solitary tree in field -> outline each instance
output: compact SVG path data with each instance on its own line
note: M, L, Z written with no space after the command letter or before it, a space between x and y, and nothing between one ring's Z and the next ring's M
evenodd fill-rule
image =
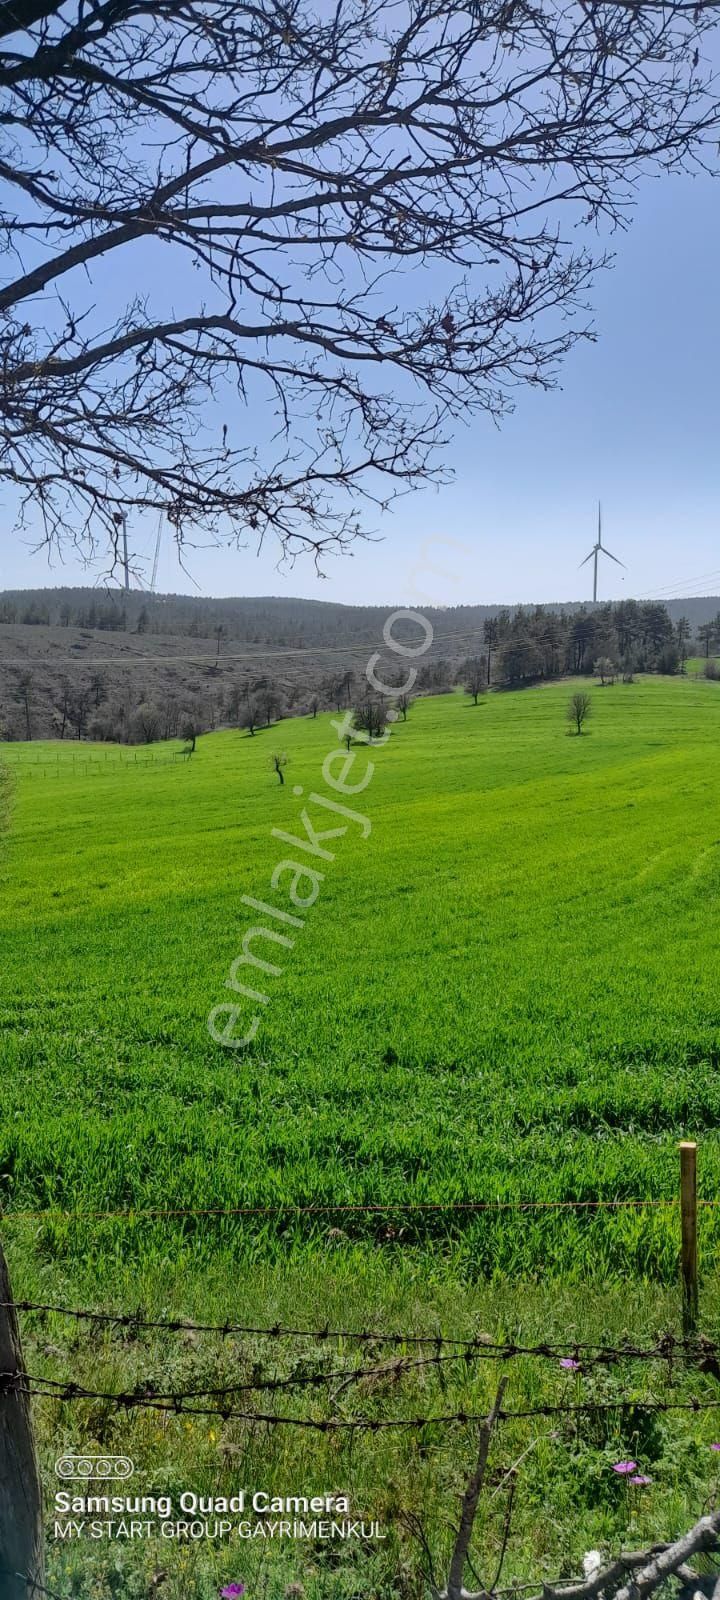
M400 693L394 701L394 705L400 716L403 721L407 721L410 708L413 703L413 699L411 695L407 693Z
M584 724L591 712L591 697L587 692L577 691L572 695L567 707L567 720L573 725L578 736L582 734Z
M310 715L315 719L319 710L320 702L319 696L317 694L313 694L310 699L309 706Z
M617 666L608 656L602 656L594 663L593 672L595 676L600 678L601 686L614 683L617 676Z
M271 755L270 760L271 769L277 774L280 785L284 785L285 780L283 769L288 765L288 755L284 752L276 752Z
M680 670L683 675L685 672L685 666L689 651L689 642L692 635L692 629L688 617L682 616L678 620L675 626L675 631L680 664Z
M479 697L486 692L487 682L487 671L485 661L477 657L465 662L463 666L463 682L465 691L473 700L473 704L477 706Z
M278 692L271 684L261 690L257 698L258 708L266 726L270 726L273 719L277 718L280 712L280 698Z
M195 751L197 739L199 732L199 728L196 720L190 716L186 716L183 721L181 735L186 745L185 754L190 757Z
M369 696L355 708L353 715L353 727L358 731L367 735L368 742L372 742L381 738L387 726L388 720L388 711L385 703Z
M238 727L246 730L250 736L254 736L261 719L260 707L254 696L248 695L238 715Z
M717 17L715 0L639 0L611 5L579 0L341 0L324 7L302 0L0 0L0 234L7 256L0 296L0 473L49 543L70 536L85 548L118 551L119 513L165 513L180 542L209 535L240 542L276 535L285 554L343 548L361 533L360 498L384 504L398 491L443 475L442 442L458 416L506 414L518 384L553 385L561 358L588 332L587 292L603 254L596 225L623 222L635 187L646 174L713 162L719 132L709 35Z

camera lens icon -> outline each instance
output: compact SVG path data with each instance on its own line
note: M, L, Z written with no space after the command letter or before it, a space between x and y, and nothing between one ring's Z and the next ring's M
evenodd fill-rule
M64 1480L87 1481L93 1479L125 1480L134 1474L134 1463L128 1458L121 1456L116 1457L104 1455L94 1456L77 1453L68 1453L58 1458L55 1464L55 1474Z

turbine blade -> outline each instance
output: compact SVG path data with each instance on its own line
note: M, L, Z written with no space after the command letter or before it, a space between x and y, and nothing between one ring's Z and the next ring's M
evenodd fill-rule
M626 564L613 555L607 548L603 546L601 552L605 554L616 563L627 570Z
M579 564L579 568L580 568L592 560L595 554L595 549L593 549L585 559Z

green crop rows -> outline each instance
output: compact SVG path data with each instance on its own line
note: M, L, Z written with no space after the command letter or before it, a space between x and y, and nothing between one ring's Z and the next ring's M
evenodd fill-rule
M587 735L569 738L564 720L567 686L492 697L475 709L458 695L420 702L374 758L373 780L352 805L371 821L332 841L333 863L304 858L272 837L273 826L295 835L309 791L330 793L320 777L324 755L338 745L329 718L289 722L251 738L227 731L205 738L190 762L83 773L78 749L63 748L54 776L36 775L15 745L15 816L4 859L3 1121L0 1184L5 1208L102 1209L387 1204L388 1214L255 1218L243 1226L243 1246L308 1248L334 1224L350 1235L428 1242L451 1237L478 1271L522 1275L552 1263L558 1272L674 1274L678 1225L672 1212L484 1214L391 1211L393 1203L672 1198L676 1187L677 1136L702 1134L702 1191L712 1198L720 1165L719 1001L714 907L720 875L718 692L714 684L649 680L596 691ZM236 1053L211 1040L205 1019L213 1006L235 999L225 982L247 926L262 921L296 938L292 949L264 943L258 954L282 966L279 976L246 969L246 981L270 995L254 1044ZM326 871L320 894L297 932L247 910L243 894L298 912L269 880L276 863L291 855ZM188 1220L199 1248L217 1241L222 1223ZM269 771L268 756L280 743L290 759L284 788ZM309 803L318 828L346 821ZM704 1234L714 1239L714 1213L705 1214Z
M203 737L190 761L72 745L9 746L10 824L2 845L3 917L1 1223L17 1296L205 1319L389 1327L536 1340L580 1337L648 1342L678 1320L676 1206L577 1206L586 1201L676 1200L678 1137L699 1136L702 1196L720 1195L720 997L715 907L720 873L720 688L707 681L649 679L596 690L585 736L567 734L568 684L491 697L475 709L459 694L418 702L379 751L368 787L345 803L358 817L324 811L309 795L334 796L321 775L327 752L341 749L330 717L289 721L253 737L229 731ZM257 1482L283 1493L351 1484L355 1503L388 1520L389 1542L363 1551L244 1549L241 1576L281 1594L299 1578L308 1600L421 1595L423 1559L402 1518L418 1513L441 1561L475 1436L466 1426L340 1438L222 1421L127 1415L102 1402L39 1402L36 1413L50 1482L56 1449L95 1442L132 1451L157 1481L218 1491L219 1481ZM614 1409L584 1420L516 1423L497 1442L498 1481L518 1456L525 1462L510 1547L514 1575L576 1571L584 1550L680 1532L712 1491L716 1412L648 1417L627 1396L717 1397L714 1377L677 1366L671 1391L653 1364L592 1375L519 1364L511 1370L510 1405L611 1398ZM322 1344L282 1354L250 1342L142 1340L33 1315L24 1320L28 1369L110 1390L148 1376L163 1387L195 1385L324 1359ZM49 1570L57 1593L145 1597L161 1564L167 1600L201 1600L237 1574L237 1557L222 1547L155 1549L55 1548ZM484 1408L498 1375L485 1365L342 1388L332 1410L389 1417ZM269 994L253 1044L237 1053L211 1040L206 1021L213 1006L238 1002L240 1032L258 1008L225 986L247 927L259 922L296 940L253 947L283 969L276 975L244 968L245 983ZM292 856L326 873L301 929L251 911L243 894L300 915L271 873ZM703 1329L714 1332L718 1213L702 1210ZM318 829L347 825L326 862L283 845L272 828L300 837L304 804ZM504 1494L482 1509L481 1545L492 1564L503 1542ZM612 1461L634 1455L654 1482L631 1498L614 1479ZM241 1216L93 1217L86 1213L223 1210L266 1207ZM322 1417L328 1397L313 1389L287 1394L285 1410ZM442 1209L451 1202L568 1202L479 1212ZM284 787L269 769L274 750L288 753ZM367 752L357 748L352 781L366 772Z

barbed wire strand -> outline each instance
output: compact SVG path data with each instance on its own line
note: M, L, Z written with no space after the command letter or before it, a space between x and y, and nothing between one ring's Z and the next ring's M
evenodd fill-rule
M225 1406L213 1407L188 1406L184 1403L193 1393L178 1392L172 1399L161 1399L150 1395L129 1391L112 1394L88 1390L72 1383L62 1387L42 1388L43 1383L53 1382L24 1373L0 1373L0 1391L21 1393L29 1397L50 1398L60 1403L94 1400L112 1404L118 1410L148 1410L182 1416L221 1418L224 1422L233 1419L271 1426L286 1426L319 1432L358 1431L418 1430L437 1425L462 1424L482 1424L486 1419L484 1415L461 1410L445 1413L402 1418L337 1417L322 1419L281 1414L274 1412L247 1411ZM550 1403L498 1412L498 1420L507 1421L566 1415L592 1415L620 1410L629 1406L634 1412L655 1413L688 1412L699 1414L720 1409L720 1399L704 1400L694 1397L686 1401L649 1400L640 1402L635 1395L619 1395L608 1401Z
M363 1380L387 1379L395 1383L411 1373L460 1361L468 1365L475 1361L488 1360L506 1362L516 1358L537 1357L559 1361L559 1352L541 1347L486 1346L480 1343L476 1347L445 1354L439 1352L413 1360L399 1358L367 1366L338 1368L312 1373L296 1373L281 1377L256 1375L252 1380L184 1390L181 1399L218 1398L250 1392L274 1392L290 1389L301 1389L339 1382L343 1389ZM681 1345L672 1341L651 1348L605 1350L578 1360L569 1358L577 1368L617 1365L623 1360L666 1361L681 1352L708 1359L717 1352L717 1347L708 1342L690 1347L689 1342ZM149 1378L124 1394L176 1403L177 1391L165 1392ZM32 1381L45 1384L50 1391L67 1389L67 1381L43 1376ZM79 1385L72 1385L87 1398L115 1400L116 1392L89 1392Z
M172 1333L205 1333L226 1336L237 1334L265 1338L297 1338L321 1342L331 1340L435 1347L437 1351L452 1345L454 1353L440 1358L436 1355L414 1363L417 1367L433 1362L472 1358L505 1360L519 1357L559 1359L570 1354L585 1363L601 1364L621 1360L667 1360L677 1353L696 1353L707 1357L720 1353L720 1347L705 1337L679 1338L668 1330L652 1345L623 1344L570 1340L522 1345L514 1341L494 1341L482 1332L467 1338L443 1335L438 1331L423 1333L369 1329L300 1328L285 1327L280 1323L262 1326L233 1323L198 1323L186 1319L148 1318L137 1312L96 1311L89 1308L73 1308L55 1304L20 1300L0 1302L0 1311L13 1308L18 1312L59 1316L114 1327ZM374 1369L362 1369L370 1374Z

